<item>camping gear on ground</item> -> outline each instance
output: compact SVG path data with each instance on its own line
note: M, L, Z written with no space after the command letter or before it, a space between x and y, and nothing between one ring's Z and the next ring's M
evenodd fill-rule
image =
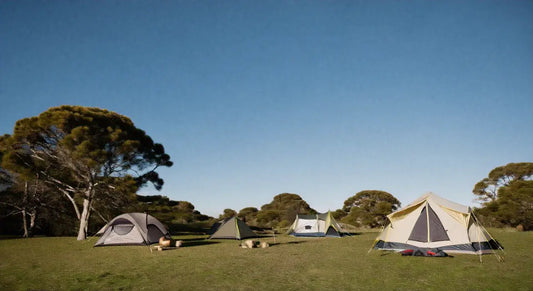
M439 249L431 249L427 250L423 249L414 249L416 250L410 249L405 250L400 252L402 256L418 256L439 257L453 257L451 256L450 256L445 252Z
M340 225L336 222L329 210L327 213L317 214L308 215L298 214L290 228L288 229L287 234L299 237L340 237L346 234L342 229Z
M247 240L245 241L239 245L242 248L267 248L270 246L268 242L262 242L255 240Z
M131 245L149 245L158 242L161 237L170 240L171 238L169 233L165 226L158 220L152 216L145 213L125 213L114 218L99 231L96 235L101 235L100 239L96 242L95 246Z
M247 240L240 244L241 248L257 248L260 242L259 241L251 240Z
M212 233L208 239L236 239L240 240L245 238L258 237L249 227L245 222L236 217L232 217L219 222L216 230L212 228Z
M156 246L155 247L156 250L160 251L178 248L182 246L183 242L183 241L171 239L167 239L166 237L161 237L159 240L159 244Z
M400 251L411 249L438 249L450 253L460 253L477 254L490 253L497 249L502 249L501 245L491 237L489 233L481 226L470 208L450 201L431 193L427 193L405 207L388 215L389 223L378 236L373 245L373 249Z

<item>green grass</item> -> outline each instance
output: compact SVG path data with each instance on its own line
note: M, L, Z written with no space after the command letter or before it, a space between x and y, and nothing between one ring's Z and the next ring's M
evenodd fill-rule
M92 248L97 238L79 242L71 237L64 237L0 240L0 290L48 289L84 289L99 290L106 289L229 290L323 290L327 289L348 290L533 290L533 236L531 232L514 232L503 230L491 230L492 234L505 246L505 262L499 263L494 255L485 255L481 264L477 255L456 255L452 258L403 257L395 253L367 252L377 233L366 232L352 237L307 239L283 236L274 238L262 239L274 245L268 249L242 249L238 247L239 242L223 240L207 241L197 236L181 236L176 238L184 240L184 247L178 249L151 253L147 246L108 247Z

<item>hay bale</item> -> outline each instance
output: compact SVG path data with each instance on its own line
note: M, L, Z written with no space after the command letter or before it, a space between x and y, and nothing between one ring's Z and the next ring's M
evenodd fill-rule
M269 247L269 243L267 242L261 242L260 247L263 248L268 248Z
M521 232L524 231L524 226L521 224L520 224L516 227L517 231Z
M175 247L179 247L178 248L182 246L183 243L184 242L179 240L175 242Z

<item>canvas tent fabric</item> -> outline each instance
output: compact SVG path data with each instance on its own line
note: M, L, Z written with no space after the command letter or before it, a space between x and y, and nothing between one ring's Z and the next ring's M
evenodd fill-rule
M210 235L209 239L237 239L239 240L247 238L255 237L257 236L250 228L245 222L236 217L232 217L219 222L218 228L211 230L212 234Z
M294 236L307 237L339 237L345 234L342 230L341 226L337 223L329 211L327 213L308 215L298 214L290 228L288 229L287 233Z
M165 237L167 240L171 238L169 233L165 226L158 220L154 217L145 213L126 213L118 216L113 219L100 230L96 235L101 235L100 239L96 242L95 246L131 245L149 245L158 242L161 237Z
M469 207L449 201L432 193L426 193L407 206L387 216L389 223L377 237L373 249L400 251L408 249L438 249L453 253L463 253L476 254L489 253L500 246L480 224L472 213Z

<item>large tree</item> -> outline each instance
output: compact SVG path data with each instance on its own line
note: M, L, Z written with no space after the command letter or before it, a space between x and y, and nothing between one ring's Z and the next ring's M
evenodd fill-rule
M284 227L292 223L298 214L312 214L316 213L316 210L312 209L306 201L302 199L299 195L290 193L283 193L275 196L271 203L263 205L257 215L257 221L261 227Z
M257 225L257 220L256 222L257 215L259 210L257 208L253 207L248 207L241 209L237 215L239 217L249 225Z
M342 210L349 214L342 219L343 222L359 226L377 227L386 223L386 216L396 210L400 207L400 202L391 194L385 191L373 190L365 190L357 193L353 196L349 198L344 202L344 206Z
M530 180L533 176L533 163L523 162L521 163L510 163L506 165L497 167L490 172L488 176L477 183L474 187L473 192L476 196L477 200L482 203L493 202L497 200L500 187L509 186L512 181L519 180Z
M20 119L16 124L12 135L7 137L3 149L2 167L14 172L24 174L38 174L48 184L55 187L72 205L79 221L78 241L86 238L90 215L97 204L101 207L112 206L114 202L122 200L132 196L138 188L150 182L159 190L164 182L155 171L161 166L170 167L172 164L162 145L154 142L144 131L136 127L129 118L114 112L97 108L77 106L63 106L51 108L35 117ZM81 208L77 200L81 200Z
M522 180L518 180L510 183L510 185L501 188L498 194L497 209L496 215L502 223L512 226L522 225L525 230L529 230L533 229L533 181L529 180L526 181Z
M219 220L225 219L233 217L237 215L237 213L236 211L232 209L227 208L223 210L223 213L219 215Z

